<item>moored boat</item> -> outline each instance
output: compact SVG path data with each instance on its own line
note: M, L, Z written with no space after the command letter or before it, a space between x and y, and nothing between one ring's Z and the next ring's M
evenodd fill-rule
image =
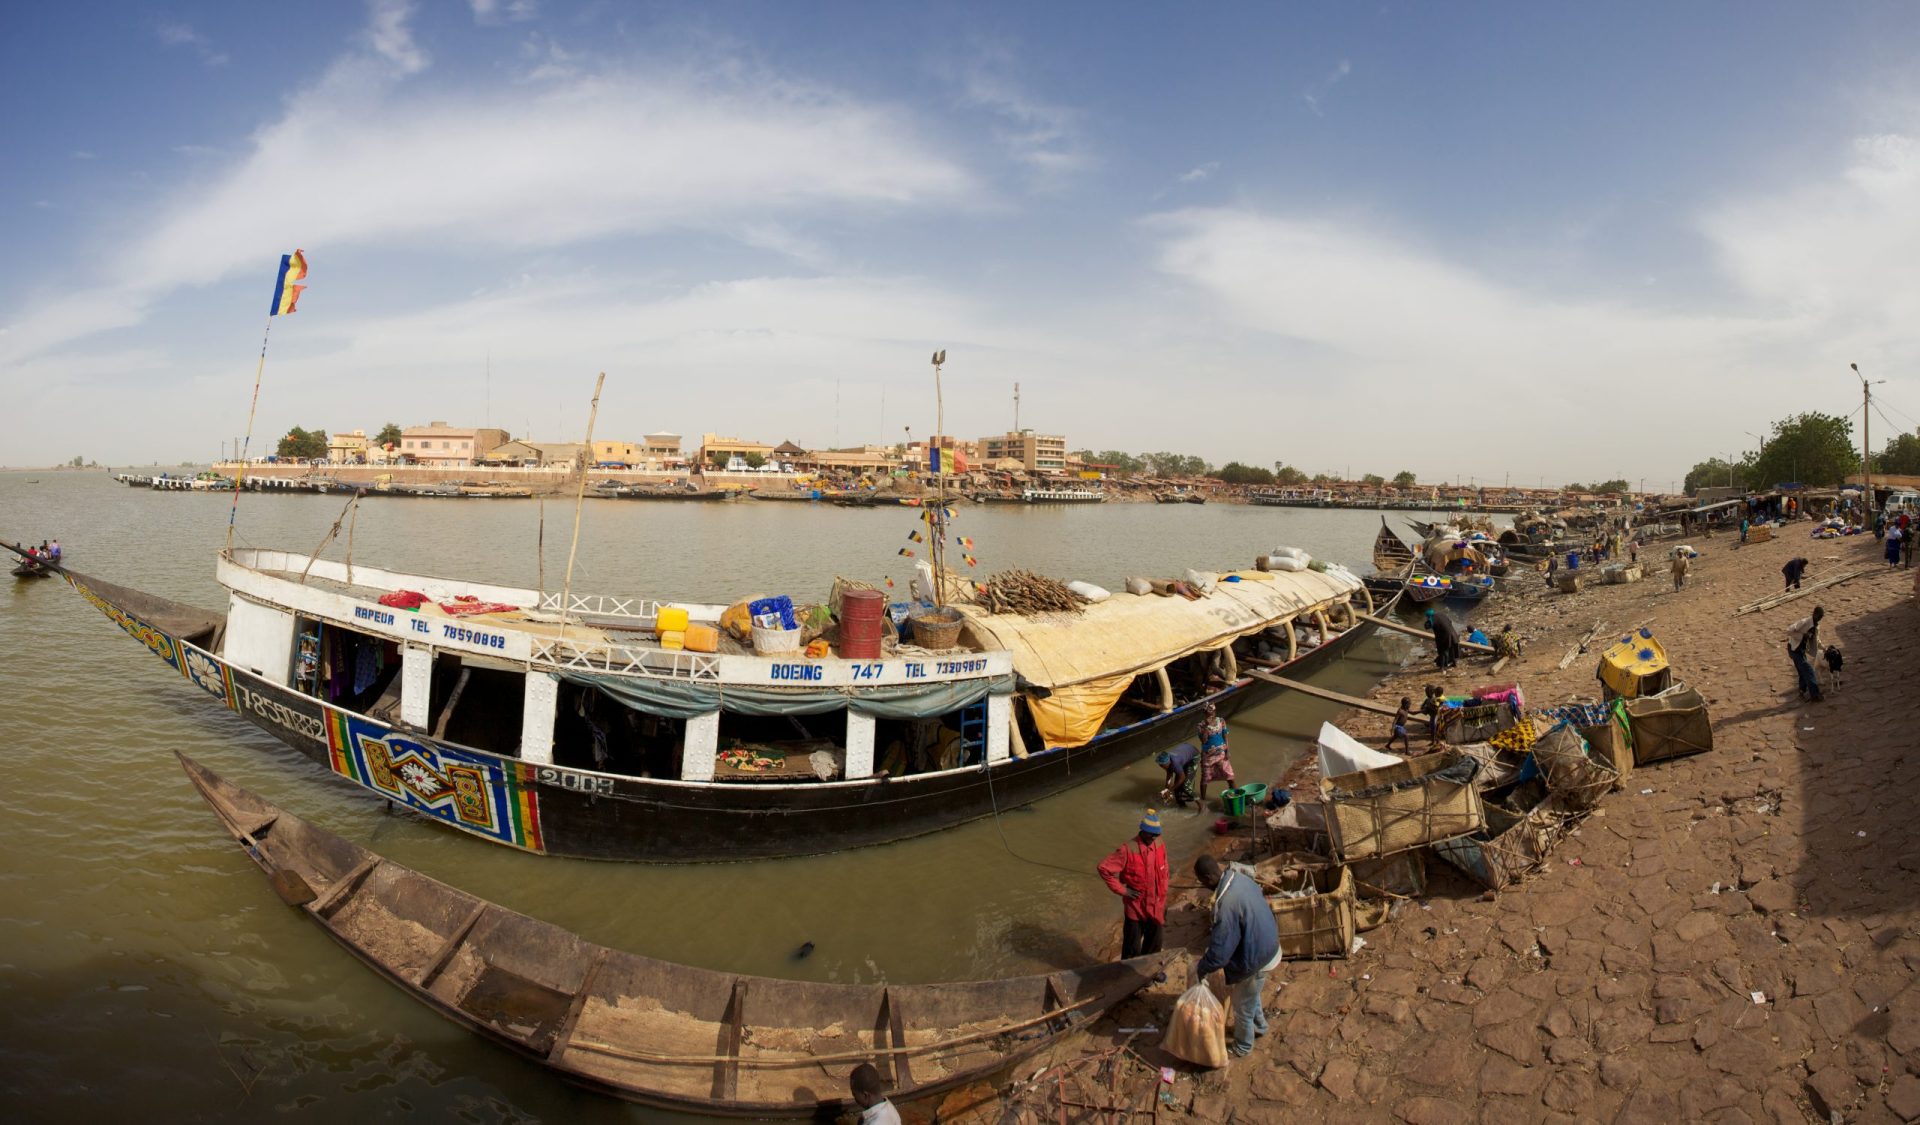
M1405 579L1404 586L1405 594L1410 601L1416 604L1425 604L1443 598L1451 591L1452 579L1446 576L1429 573L1412 573Z
M1105 494L1097 489L1073 488L1025 488L1020 495L1021 502L1032 504L1060 504L1103 503L1106 499Z
M993 1080L1163 976L1167 955L1157 954L1079 970L1003 980L907 986L797 982L712 971L598 946L569 931L480 899L389 860L266 802L181 754L188 777L228 832L269 878L277 894L364 963L437 1013L579 1086L658 1108L732 1117L822 1119L856 1108L840 1096L854 1067L869 1062L880 1071L898 1105L925 1101L964 1085Z
M1382 573L1397 573L1407 568L1415 559L1415 551L1392 531L1383 517L1380 529L1375 538L1372 557L1375 568Z
M652 634L664 610L684 611L692 623L717 624L726 607L577 594L544 591L413 575L274 550L236 549L217 556L217 577L233 596L224 616L63 570L72 587L193 685L348 782L451 827L531 853L670 863L820 853L921 835L1047 797L1189 737L1208 702L1225 717L1287 689L1239 671L1240 656L1265 658L1296 680L1337 658L1372 631L1376 602L1347 571L1242 572L1199 601L1120 593L1077 614L1027 618L959 604L965 627L953 649L885 651L876 659L757 654L726 639L712 654L665 648Z
M1460 602L1478 602L1494 591L1496 584L1492 576L1461 574L1451 576L1449 588L1445 596L1450 600Z

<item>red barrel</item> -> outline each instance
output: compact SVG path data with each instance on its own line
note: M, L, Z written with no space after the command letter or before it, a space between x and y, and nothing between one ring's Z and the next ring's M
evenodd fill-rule
M839 629L839 648L841 657L852 659L875 659L882 655L883 620L887 597L879 590L857 589L843 593Z

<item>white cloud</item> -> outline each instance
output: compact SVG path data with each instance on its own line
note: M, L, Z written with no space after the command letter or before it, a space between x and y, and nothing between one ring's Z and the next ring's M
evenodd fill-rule
M349 81L357 62L349 56L324 79L333 96L291 98L284 116L255 135L249 151L210 180L192 186L138 225L152 230L101 265L130 282L113 284L116 315L137 317L148 301L174 287L207 284L298 245L322 262L329 248L410 244L444 254L447 247L524 250L680 229L730 232L815 262L823 255L785 222L827 210L960 206L981 193L971 174L923 145L910 123L890 109L763 73L608 75L551 83L530 96L523 86L476 95L435 96L401 85ZM0 363L86 333L88 320L71 312L96 298L51 296L9 321L18 329L0 343Z
M469 5L476 22L483 25L494 25L510 22L523 22L536 18L539 13L539 0L486 0L469 0Z
M1322 100L1333 87L1347 77L1352 71L1351 62L1342 58L1326 77L1302 92L1302 99L1316 116L1324 116L1321 106Z
M992 113L1001 120L994 134L1009 156L1028 169L1037 188L1056 189L1063 180L1093 164L1081 132L1083 112L1033 96L1012 74L1012 54L1003 48L984 46L976 48L974 63L960 74L962 104Z
M215 67L227 64L229 56L216 48L208 37L185 22L175 21L163 21L155 26L155 36L166 47L190 47L206 66Z
M368 44L376 55L387 61L399 76L418 74L428 66L429 58L416 44L409 24L415 9L410 0L369 0L370 19L365 35Z
M1200 182L1209 178L1220 166L1218 162L1207 162L1179 175L1178 182L1187 184Z

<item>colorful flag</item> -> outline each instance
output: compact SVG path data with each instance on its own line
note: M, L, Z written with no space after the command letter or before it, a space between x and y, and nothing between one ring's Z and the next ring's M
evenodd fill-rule
M974 567L978 565L977 559L970 554L963 554L963 558L970 567Z
M884 578L885 586L890 589L895 588L895 582L889 577Z
M923 537L919 531L917 530L909 532L908 539L913 542L924 542Z
M970 551L975 545L973 540L969 537L960 537L958 540L959 545Z
M898 554L905 557L915 557L915 552L911 549L903 547L899 549Z
M269 315L291 314L296 311L297 302L305 286L290 283L304 279L309 271L303 250L296 249L292 254L282 256L277 276Z

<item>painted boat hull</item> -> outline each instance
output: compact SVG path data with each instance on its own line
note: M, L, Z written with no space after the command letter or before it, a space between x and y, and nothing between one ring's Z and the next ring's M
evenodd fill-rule
M1106 731L1084 747L1047 749L984 768L976 766L892 779L777 785L750 783L698 784L541 765L441 740L332 705L229 664L219 656L152 623L134 606L115 604L107 594L164 605L151 597L61 571L77 592L196 687L333 774L388 801L494 843L547 855L640 862L709 862L821 854L929 834L1048 797L1113 771L1194 735L1207 701L1225 718L1287 691L1283 686L1249 677L1162 715ZM1329 642L1272 671L1303 679L1348 652L1377 628L1365 619Z

